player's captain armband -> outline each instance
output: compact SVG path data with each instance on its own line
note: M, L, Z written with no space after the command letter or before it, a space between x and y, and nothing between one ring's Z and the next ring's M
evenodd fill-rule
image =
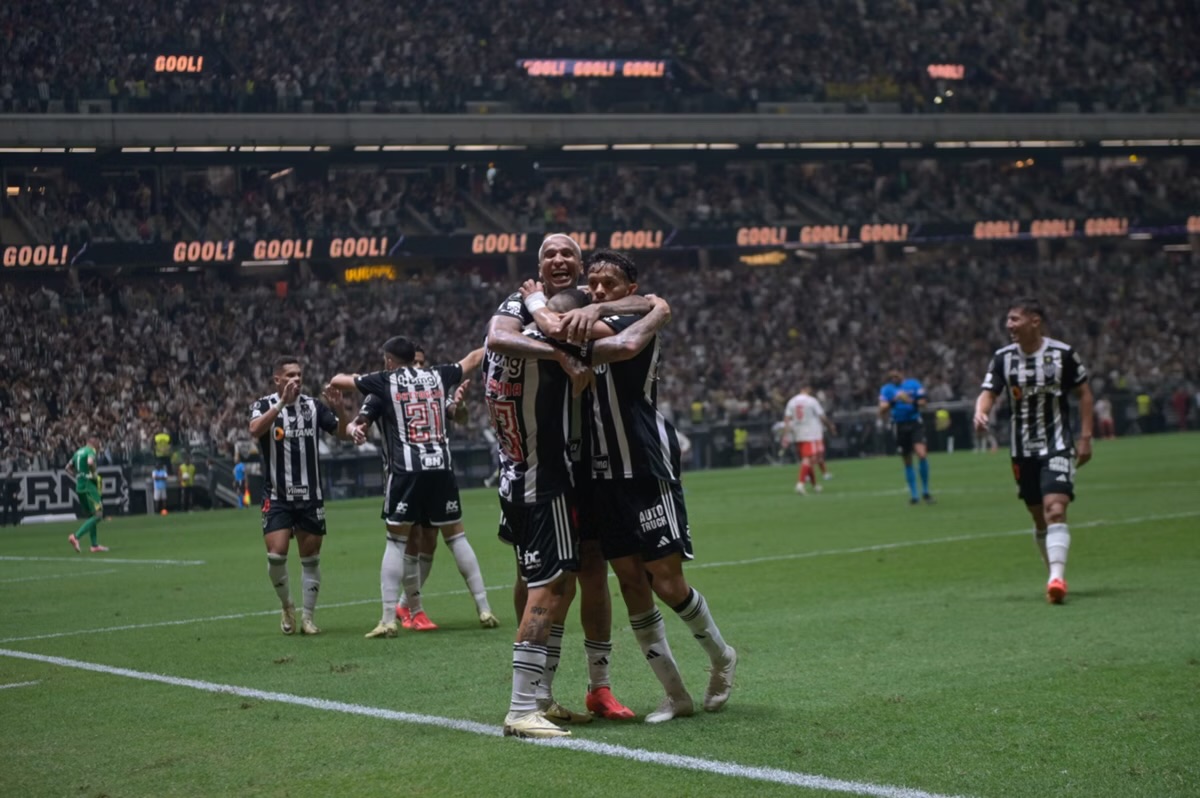
M528 311L532 314L546 307L546 300L543 291L537 291L525 298L524 303Z

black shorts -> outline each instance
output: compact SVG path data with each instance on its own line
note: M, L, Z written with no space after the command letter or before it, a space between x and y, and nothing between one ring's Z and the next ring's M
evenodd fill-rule
M1074 453L1066 452L1043 457L1021 458L1012 458L1013 474L1018 487L1018 497L1027 505L1041 505L1045 494L1063 494L1073 501L1074 497L1073 485L1075 472Z
M678 551L686 559L692 559L692 547L681 483L645 477L640 478L612 480L598 479L592 482L593 519L599 531L602 551L606 560L639 554L644 561L655 561Z
M924 425L920 419L915 421L899 422L895 424L896 443L899 453L903 455L911 455L916 444L926 444Z
M578 518L579 535L581 541L598 541L600 534L597 522L596 503L593 497L593 489L596 481L592 479L590 470L576 465L574 471L576 489L575 493Z
M552 582L566 572L579 571L579 544L576 513L572 495L565 493L552 500L535 505L518 505L501 498L502 517L500 538L504 541L506 531L514 547L521 579L530 587L540 587Z
M311 534L322 536L326 534L326 523L323 502L289 502L264 499L262 507L262 529L264 534L283 529L298 529Z
M462 520L461 502L456 479L452 470L439 470L405 474L389 474L385 492L383 516L388 523L398 525L421 523L426 526L438 527L457 523Z

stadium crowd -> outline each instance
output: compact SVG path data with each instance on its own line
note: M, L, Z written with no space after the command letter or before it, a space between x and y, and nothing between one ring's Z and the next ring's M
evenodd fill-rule
M418 110L425 112L459 112L472 100L506 100L524 111L595 110L616 97L594 81L527 78L515 64L519 58L666 58L672 63L664 86L643 93L645 110L753 110L759 101L886 101L908 111L939 110L1001 112L1054 111L1067 102L1080 110L1161 111L1195 103L1186 93L1200 74L1200 21L1195 4L1166 0L1131 5L1111 0L1082 4L1061 0L998 0L986 6L907 0L878 4L756 0L732 5L705 0L639 0L617 4L562 0L549 7L538 0L519 0L499 6L474 0L418 1L405 4L281 0L259 3L210 0L68 0L58 13L46 14L41 4L25 0L0 5L0 109L19 112L76 111L86 99L110 100L114 111L323 112ZM198 73L156 71L159 55L205 56ZM930 64L963 64L963 80L932 79Z
M922 379L935 401L973 397L992 351L1007 342L1000 321L1009 298L1034 292L1050 310L1049 331L1078 347L1091 371L1097 396L1111 389L1138 389L1164 398L1183 385L1200 386L1194 350L1194 297L1200 294L1200 272L1169 255L1116 253L1038 262L1031 253L988 255L940 251L889 263L869 263L860 258L821 258L772 268L665 265L643 254L642 290L668 297L675 317L662 336L665 348L659 388L663 407L686 431L693 417L711 421L777 417L787 399L805 381L818 386L833 412L873 406L884 373L894 366ZM312 282L281 297L268 287L234 287L211 277L187 287L147 282L85 283L78 295L3 283L0 327L0 465L60 466L86 429L97 432L116 459L150 448L152 436L166 426L186 446L228 453L247 437L247 408L253 399L270 390L269 363L278 352L301 355L310 393L335 372L379 369L378 344L389 335L404 334L425 345L433 362L454 361L479 344L489 315L515 286L489 283L477 275L446 272L435 277L358 287ZM481 441L488 418L478 390L472 390L469 429L459 431L460 440Z
M29 221L30 240L49 244L115 240L145 242L199 239L319 237L463 232L703 228L769 224L900 222L915 223L1117 215L1136 220L1160 220L1200 212L1200 165L1184 157L1125 159L1072 158L1060 163L995 158L963 161L907 160L889 167L866 160L779 163L756 161L704 166L694 163L648 166L608 163L587 168L523 170L496 169L489 180L486 170L440 166L421 169L339 168L301 178L293 167L275 170L219 168L206 172L131 173L102 180L43 171L38 179L44 188L9 198ZM165 187L160 199L154 189L159 182Z

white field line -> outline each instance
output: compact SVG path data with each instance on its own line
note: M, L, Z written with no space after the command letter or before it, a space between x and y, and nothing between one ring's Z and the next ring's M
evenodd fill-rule
M67 578L74 578L107 574L117 573L118 569L105 569L107 570L76 572L72 573L54 574L6 579L0 579L0 584L5 583L12 583Z
M0 685L0 690L12 688L16 688L29 686L33 686L39 684L41 680L32 680L34 681L29 681L14 683Z
M193 566L206 565L204 560L172 560L150 559L126 559L102 557L94 562L90 557L86 558L78 556L72 557L13 556L0 556L0 561L37 562L59 562L90 563L142 565Z
M1011 536L1031 534L1031 529L1027 527L1022 529L870 545L850 548L823 550L766 556L742 560L707 563L688 563L687 569L733 567L762 563L854 554ZM126 631L267 616L278 614L280 609L273 609L204 617L87 629L18 637L0 638L0 644ZM1070 524L1075 529L1138 524L1149 521L1170 520L1200 516L1200 511L1187 511L1178 513L1142 516L1123 519L1090 521ZM344 602L321 604L320 609L329 609L380 603L378 597ZM424 598L467 594L465 589L423 594ZM489 592L512 589L511 584L486 587Z
M213 693L307 708L458 731L491 737L500 737L502 732L499 726L458 719L398 711L375 707L151 673L58 657L1 649L2 656ZM667 767L815 790L822 790L882 798L950 798L952 797L910 788L850 781L773 768L758 767L663 752L658 752L573 738L561 738L551 741L540 741L536 744Z

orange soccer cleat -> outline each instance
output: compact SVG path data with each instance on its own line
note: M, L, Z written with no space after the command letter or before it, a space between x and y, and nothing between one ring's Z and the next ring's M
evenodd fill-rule
M423 610L413 614L411 618L411 624L408 628L417 631L433 631L439 628L427 615Z
M1048 584L1046 590L1047 601L1052 604L1060 604L1064 603L1068 590L1065 580L1059 579L1052 579Z
M635 712L617 701L609 686L601 686L587 692L585 703L587 710L597 717L612 720L627 720L635 718Z
M400 624L403 628L408 629L412 627L412 615L410 610L400 604L396 605L395 615Z

